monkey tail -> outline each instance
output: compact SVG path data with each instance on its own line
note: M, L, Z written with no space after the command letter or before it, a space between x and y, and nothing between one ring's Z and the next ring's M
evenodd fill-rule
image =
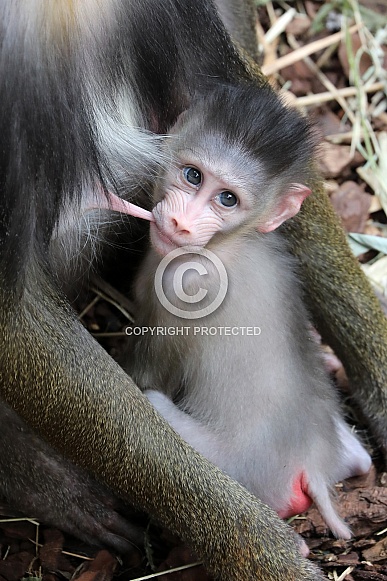
M316 505L324 520L335 536L347 540L351 538L351 531L350 529L339 516L333 504L331 495L328 487L325 482L324 476L322 474L317 478L307 478L308 485L308 493Z

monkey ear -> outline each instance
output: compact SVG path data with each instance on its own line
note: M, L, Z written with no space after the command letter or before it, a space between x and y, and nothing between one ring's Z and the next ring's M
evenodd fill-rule
M292 184L289 188L281 197L270 217L267 221L257 227L258 232L267 233L275 230L283 223L294 216L298 213L305 198L311 194L311 190L303 184L297 184Z

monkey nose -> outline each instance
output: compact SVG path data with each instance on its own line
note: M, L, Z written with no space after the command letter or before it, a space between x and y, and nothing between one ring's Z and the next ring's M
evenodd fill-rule
M191 230L189 229L189 225L183 217L172 217L171 220L172 226L176 234L183 234L187 235L191 234Z

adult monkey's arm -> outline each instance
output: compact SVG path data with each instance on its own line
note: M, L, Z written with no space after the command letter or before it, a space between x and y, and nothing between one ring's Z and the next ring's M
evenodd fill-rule
M312 564L301 557L290 529L268 508L185 444L154 410L130 379L84 329L41 272L37 269L39 282L26 290L22 301L15 308L13 295L2 296L5 308L1 314L1 327L5 343L0 355L1 393L30 424L70 459L94 473L127 501L148 511L161 523L180 536L204 561L209 570L219 579L234 581L304 581L317 581L322 578ZM66 345L66 349L58 350L58 344Z
M357 261L351 253L338 219L326 194L321 180L316 179L313 194L304 203L301 211L295 219L286 223L285 230L291 243L291 249L299 259L307 296L307 301L315 323L324 340L329 343L343 363L349 378L353 395L380 447L387 461L387 319L381 310L380 305ZM256 8L251 0L216 0L220 14L235 40L249 54L256 58L256 50L251 48L257 45L255 29ZM261 77L260 70L253 66L252 71L260 82Z

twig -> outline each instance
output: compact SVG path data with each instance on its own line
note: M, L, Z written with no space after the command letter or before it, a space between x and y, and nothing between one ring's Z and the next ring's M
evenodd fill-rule
M327 141L334 144L351 144L353 140L354 136L354 132L352 131L347 131L349 132L340 133L325 135L324 138ZM361 131L358 137L361 140L363 137L363 135Z
M131 301L116 289L104 280L99 277L93 277L92 281L95 288L91 288L98 296L106 300L118 309L129 321L133 322L134 320L131 314L135 310L133 302Z
M335 100L337 95L346 98L356 96L357 92L357 87L348 87L340 89L336 89L334 94L329 91L297 98L294 104L295 106L302 107L319 104L330 101ZM368 86L364 86L364 92L369 93L376 92L383 89L386 85L382 82L376 82Z
M327 37L308 44L302 47L299 47L292 52L276 60L276 62L262 67L262 71L267 75L271 75L290 65L295 63L314 53L340 41L345 37L345 31L341 31ZM349 34L353 34L361 28L360 24L352 26L349 30Z
M352 566L353 567L347 567L347 569L339 576L338 577L336 573L337 578L336 581L344 581L345 578L352 573L352 571L356 568Z
M265 35L265 44L268 45L276 39L284 32L286 28L293 19L296 14L296 9L292 8L286 12L276 21L274 25L272 25Z
M143 581L156 578L157 577L180 571L202 565L202 562L196 562L191 564L180 566L181 567L172 568L168 570L152 574L138 578L131 580L134 581Z
M317 66L309 56L305 56L303 60L308 67L318 78L321 82L333 95L335 99L340 105L353 125L356 123L356 118L352 110L348 107L347 103L343 97L339 94L338 90L335 86ZM299 47L298 43L293 35L289 34L288 37L288 41L291 46L295 48Z

